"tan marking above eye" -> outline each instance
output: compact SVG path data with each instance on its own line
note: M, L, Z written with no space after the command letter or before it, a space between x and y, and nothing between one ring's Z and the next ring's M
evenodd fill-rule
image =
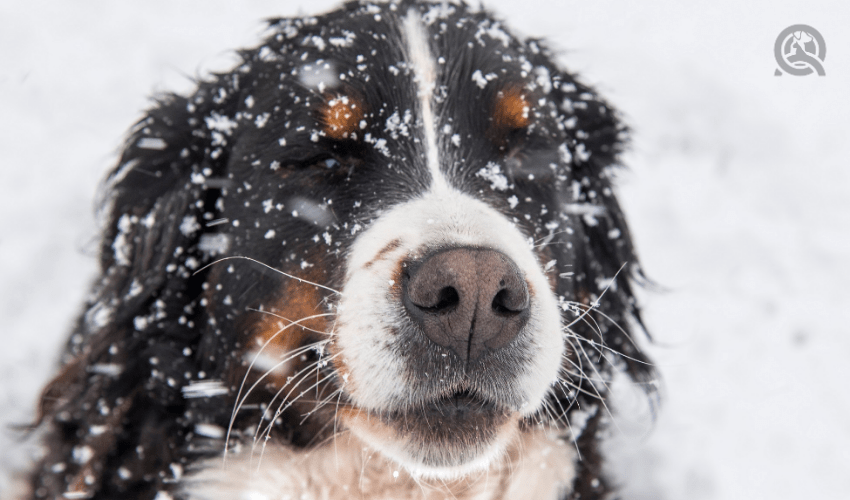
M351 139L356 140L357 136L356 132L361 128L361 122L364 116L364 110L361 102L357 99L351 96L345 95L338 95L331 98L324 103L320 110L320 119L325 135L335 140Z
M530 118L531 108L525 90L519 86L514 86L503 89L497 93L492 113L492 117L494 125L499 128L519 129L527 127L530 123Z

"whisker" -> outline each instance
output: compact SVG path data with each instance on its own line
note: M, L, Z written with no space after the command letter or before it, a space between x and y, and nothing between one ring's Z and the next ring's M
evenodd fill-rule
M338 417L341 400L343 393L341 387L339 393L334 411L333 426L333 435L335 436L339 434L339 430L337 426L338 422ZM334 451L335 465L339 468L339 460L337 442L338 441L334 440ZM344 386L345 381L343 381Z
M328 375L318 381L313 385L304 390L297 396L293 399L287 402L286 406L278 409L263 433L264 434L261 452L257 464L257 471L259 471L261 467L266 444L270 436L274 423L278 416L290 406L301 399L302 396L318 385L332 377L332 375ZM306 419L305 417L299 425L303 423ZM281 404L287 400L283 399ZM299 383L294 388L301 384ZM307 379L305 377L302 381Z
M286 395L281 399L281 403L270 418L269 424L261 431L263 418L264 420L266 414L265 410L256 429L252 447L252 457L255 451L257 442L261 435L263 441L260 457L260 462L265 451L265 446L275 422L279 416L303 396L308 391L320 382L303 391L301 395L291 400L289 399L292 394L310 375L314 370L318 371L323 364L340 356L340 352L327 358L321 359L307 365L287 380L287 383L280 388L269 403L267 408L271 408L274 404L274 402L283 392L291 380L295 381ZM326 380L330 375L321 380Z
M343 394L343 390L345 386L345 382L344 380L340 386L339 386L327 396L323 399L318 402L315 408L306 414L307 417L313 414L328 404L335 396L337 399L336 407L334 413L334 419L338 413L341 400Z
M533 244L535 249L543 248L545 246L552 244L563 244L565 241L559 241L553 242L554 237L558 235L570 233L566 230L558 231L552 232L536 240Z
M224 453L223 458L225 465L226 463L229 440L234 422L241 406L245 399L240 400L245 385L248 377L254 365L262 352L276 337L289 328L304 321L321 317L331 316L333 313L324 313L316 315L309 316L293 322L283 327L279 330L267 340L253 358L246 371L237 394L226 436ZM251 388L252 391L259 381L265 378L271 372L267 371Z
M287 352L288 356L266 370L251 386L239 402L239 406L235 409L237 413L253 390L268 376L273 373L273 372L293 359L302 355L307 352L316 348L316 346L329 343L331 339L326 339L312 343Z
M336 440L345 433L350 431L344 430L340 431L339 433L335 432L329 435L324 436L321 440L317 440L323 433L332 423L330 421L324 423L313 436L306 446L310 447L314 447L318 448L329 442L334 441L334 445L336 446Z
M573 332L574 336L590 344L600 355L600 359L597 360L597 363L601 362L601 355L603 351L598 346L606 347L604 343L604 338L601 327L592 316L587 316L581 321L586 325L599 337L600 341L598 344L595 340L577 335Z
M596 397L604 408L606 412L613 422L615 426L619 427L614 418L613 413L610 409L605 399L593 383L590 384L596 394ZM606 393L610 393L611 391L607 381L598 370L594 363L590 363L590 367L599 379L598 381L604 388ZM591 359L580 342L578 347L587 359Z
M601 353L603 349L617 356L631 361L649 366L657 366L653 363L649 362L632 357L625 354L620 351L608 346L603 343L599 343L591 339L586 338L571 332L562 332L562 335L566 338L574 339L591 345L596 351Z
M583 460L580 448L578 442L578 437L576 431L572 427L570 420L567 414L570 409L577 403L577 399L573 398L565 409L561 404L559 398L554 398L558 405L562 409L562 413L558 416L560 421L561 417L569 429L573 444L574 448L575 446L578 461ZM562 392L564 390L562 386L561 388Z
M257 468L258 472L265 451L266 443L270 438L270 434L276 420L282 414L283 410L282 406L286 401L286 397L283 398L280 406L268 418L270 423L263 429L263 422L266 418L267 413L271 408L277 398L295 377L302 377L295 382L287 396L305 380L313 370L318 368L317 363L311 363L291 377L290 376L285 384L279 389L263 412L257 425L252 442L251 453L251 464L253 464L253 458L258 441L262 439L261 452Z
M322 399L313 401L315 405L313 409L302 415L302 419L298 425L302 425L306 420L320 409L342 389L338 388L331 393L330 396ZM318 386L322 383L334 377L334 374L329 374L319 380L312 386L306 389L307 392L314 387L318 389ZM307 402L302 398L296 397L293 403L299 399L303 402Z
M571 369L563 369L560 371L564 374L576 379L585 380L592 383L602 383L603 381L587 375L585 373L569 370ZM585 394L596 397L596 395L585 392ZM573 387L577 389L579 387Z
M599 304L601 300L612 285L616 280L621 271L624 269L628 262L624 262L604 289L600 294L600 295L594 302L593 306L589 308L585 311L581 315L566 326L567 329L579 321L585 316L592 310L597 309Z
M279 396L289 387L290 391L282 400L281 404L285 403L292 392L296 388L307 379L307 378L314 370L318 370L318 360L305 366L300 370L291 376L287 377L286 381L278 390L272 398L267 404L266 408L263 412L257 425L257 429L254 433L254 446L259 438L266 431L260 432L263 420L269 419L273 423L279 417L283 410L280 408L274 411L274 414L267 417L267 414L272 407Z
M342 293L334 289L287 273L255 259L245 256L227 256L206 265L194 272L194 276L210 267L228 260L240 259L249 261L260 265L272 271L289 278L327 290L335 294L342 295Z
M562 378L561 382L566 384L575 390L592 398L603 401L603 397L594 384L599 383L607 387L606 378L599 373L594 364L590 363L597 377L592 377L585 372L582 361L582 354L584 354L584 358L590 359L580 344L576 350L574 343L568 341L577 356L575 361L569 358L566 353L561 357L576 369L579 373L572 373L562 367L562 371L566 373L574 376L580 380L584 380L588 381L593 389L593 393L578 385L573 384L566 379Z
M560 383L564 384L568 386L579 393L583 394L594 399L602 399L601 395L597 392L591 392L576 384L565 379L560 379ZM582 375L580 378L588 381L593 382L594 380L588 377ZM600 380L596 380L596 382L601 382Z
M247 310L252 312L256 312L274 317L283 320L288 321L291 325L291 323L295 323L305 320L292 320L276 313L270 311L266 311L261 309L251 308L247 308ZM333 332L322 331L318 330L302 325L300 325L302 329L323 335L332 336ZM331 316L336 313L323 313L324 315ZM315 317L311 315L310 319L315 319Z
M596 308L596 314L598 314L609 321L611 325L617 328L629 341L636 349L640 349L640 348L630 334L616 321L608 315L602 311ZM565 303L573 305L580 308L594 309L590 306L586 305L579 302L572 301L568 301ZM652 364L644 361L636 360L632 360L638 362L652 366Z

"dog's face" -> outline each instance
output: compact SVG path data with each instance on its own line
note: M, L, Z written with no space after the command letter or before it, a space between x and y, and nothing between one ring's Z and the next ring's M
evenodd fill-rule
M313 331L327 332L327 370L322 372L340 391L333 399L346 403L339 415L344 426L410 468L437 473L487 464L511 437L520 420L538 412L558 375L565 349L558 295L572 297L571 281L558 277L577 261L573 249L583 236L575 215L566 215L560 208L577 202L571 171L571 130L553 90L573 85L539 62L539 55L483 16L462 16L438 6L389 10L378 16L365 7L311 26L285 25L292 48L269 47L265 61L252 60L250 72L265 75L244 90L233 123L229 176L220 216L232 221L226 232L230 254L247 256L339 291L287 284L274 313L294 321L323 312L329 316L309 322ZM277 357L305 343L288 330L280 334ZM220 278L222 292L231 295L245 277L238 273ZM295 376L302 367L296 363L276 369L283 378ZM269 297L251 292L253 300L266 304ZM601 106L585 95L582 105ZM271 336L260 328L263 343Z
M167 99L137 126L112 181L111 220L103 245L104 278L81 327L83 335L71 346L90 363L143 373L145 394L181 408L182 416L170 428L190 446L202 429L222 428L230 441L276 438L297 446L309 446L337 432L350 432L414 474L453 478L492 464L518 435L539 424L566 429L570 409L603 397L614 359L639 378L646 370L626 328L636 310L625 265L635 265L627 228L611 190L610 175L623 131L605 102L554 65L539 43L519 41L491 16L460 5L404 2L379 6L353 3L320 18L274 20L266 45L243 53L244 62L231 73L202 84L193 97ZM212 378L215 391L194 391Z

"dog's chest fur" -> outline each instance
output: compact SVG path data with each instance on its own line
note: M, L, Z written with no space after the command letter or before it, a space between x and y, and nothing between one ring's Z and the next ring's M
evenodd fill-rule
M327 500L347 498L377 500L442 500L446 498L461 500L556 500L569 490L574 477L575 450L570 443L544 432L525 435L505 457L488 470L463 478L452 480L435 480L412 476L395 462L385 460L375 449L358 440L345 435L307 452L272 444L259 455L239 454L224 463L218 457L205 465L203 471L184 482L184 492L194 499L207 500L246 498L253 500L273 500L281 498Z

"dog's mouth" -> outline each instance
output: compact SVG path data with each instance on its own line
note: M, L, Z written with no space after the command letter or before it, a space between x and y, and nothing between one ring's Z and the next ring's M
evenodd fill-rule
M403 409L384 412L371 412L374 417L376 413L383 428L390 431L392 444L388 443L388 454L411 469L438 471L442 469L470 465L491 455L499 449L498 443L514 413L496 402L467 389L462 389L429 401L410 405Z
M416 425L423 424L437 433L441 429L446 429L454 433L462 432L468 427L477 427L483 424L493 423L497 425L507 418L510 412L491 400L479 395L471 390L465 389L438 398L420 405L414 405L407 409L388 413L386 418L390 421L399 421Z

